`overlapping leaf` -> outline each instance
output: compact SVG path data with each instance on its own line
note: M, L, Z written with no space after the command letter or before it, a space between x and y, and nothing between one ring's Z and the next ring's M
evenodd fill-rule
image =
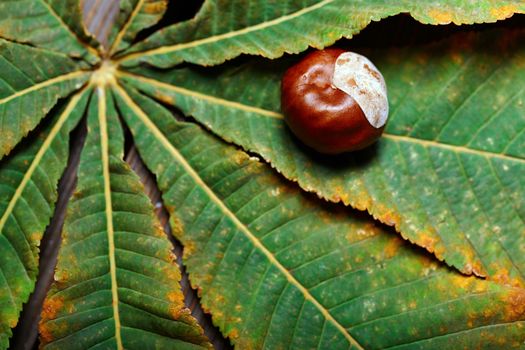
M79 88L88 78L88 74L84 70L87 65L75 61L64 55L11 42L0 39L0 71L2 75L0 83L0 159L11 151L14 147L28 132L36 127L40 121L51 109L59 98L67 96L72 91Z
M78 0L2 0L0 4L0 37L13 41L24 43L66 54L75 57L84 58L91 62L97 62L96 50L89 46L87 41L91 40L85 32L82 25Z
M38 247L44 231L52 216L57 198L57 184L66 165L69 151L69 133L83 114L87 99L87 93L75 95L64 108L56 110L46 126L36 133L31 141L22 144L0 164L0 336L0 349L6 349L12 329L17 323L22 304L26 302L33 289L38 271Z
M131 128L136 144L149 168L156 174L166 204L172 215L171 223L176 234L185 246L185 259L192 283L200 289L203 305L212 313L214 321L233 341L238 348L297 349L373 349L514 348L519 348L525 339L525 290L464 276L437 263L423 252L416 250L396 235L344 207L326 203L300 191L274 173L268 166L209 135L196 125L175 121L163 107L133 91L117 88L117 100L123 117Z
M89 134L81 159L78 186L74 199L70 202L54 284L45 301L40 330L44 349L85 349L90 347L124 349L165 348L190 349L202 349L210 347L199 326L185 307L179 283L180 273L170 250L171 245L154 217L152 206L138 178L123 160L123 133L112 101L107 99L104 87L98 87L89 110L88 124Z
M206 1L196 18L164 29L132 47L140 31L157 23L166 8L165 0L122 0L116 26L110 36L108 52L102 54L89 46L98 45L81 24L78 0L9 0L0 2L0 148L0 174L0 349L5 347L22 305L33 288L38 262L38 245L56 199L56 184L67 159L68 135L83 113L88 94L84 92L74 95L65 106L54 111L30 140L16 146L58 102L86 83L91 70L97 70L91 84L112 84L121 111L149 168L156 174L170 212L175 233L185 246L186 259L193 283L220 329L240 348L437 348L518 348L524 345L525 305L525 169L524 69L523 32L502 31L462 37L425 48L366 52L384 72L390 88L392 115L385 137L373 148L361 153L326 159L304 148L288 133L279 110L279 82L283 71L297 58L288 58L273 62L244 58L217 69L187 67L159 72L141 67L118 76L125 89L115 85L113 62L97 62L118 52L121 70L144 62L159 67L171 67L184 61L205 65L217 64L245 53L269 58L330 45L342 37L350 37L373 21L404 11L425 24L490 22L525 12L524 2L485 0L479 1L445 0L432 2L364 0ZM41 329L44 348L112 347L116 348L163 347L200 348L210 346L183 303L178 283L180 276L138 179L122 160L123 133L111 99L101 87L90 110L88 141L81 160L79 190L71 203L55 283L46 301ZM197 125L178 122L146 94L182 109L225 139L261 155L287 177L324 198L362 208L465 273L489 274L489 281L463 276L439 263L368 218L340 205L328 204L286 182L265 165L208 134Z
M491 22L510 17L513 13L525 13L525 6L522 2L485 0L473 2L449 0L430 1L348 0L291 0L281 1L277 4L266 0L237 2L229 0L206 0L194 19L165 28L131 49L132 54L124 58L124 65L135 65L139 62L145 62L160 67L169 67L183 61L205 65L218 64L242 54L261 55L268 58L277 58L286 53L300 53L310 46L318 48L329 46L342 37L350 38L372 22L403 12L408 12L419 21L430 24Z
M117 20L109 36L109 40L112 44L110 51L113 53L121 51L129 47L139 32L157 23L162 17L167 7L167 0L123 0L119 2L120 10Z
M169 72L140 69L136 71L152 78L144 78L122 74L125 81L167 103L173 104L198 120L223 137L261 155L288 178L297 181L301 187L331 201L339 201L370 213L383 222L396 227L402 236L424 247L442 259L466 273L486 274L504 283L522 285L525 281L525 107L525 52L521 44L525 38L524 31L497 31L474 35L461 35L455 39L423 48L370 52L370 56L384 74L389 87L391 116L384 136L375 147L364 152L331 158L316 155L299 144L288 131L280 113L280 77L291 61L269 62L255 60L239 66L239 61L218 69L183 68Z

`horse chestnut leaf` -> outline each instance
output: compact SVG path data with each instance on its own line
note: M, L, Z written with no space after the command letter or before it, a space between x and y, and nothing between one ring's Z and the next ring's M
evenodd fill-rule
M294 134L307 145L322 153L335 154L362 149L375 142L382 134L388 115L388 104L386 86L383 76L366 57L352 52L332 48L310 53L296 64L288 69L283 76L281 102L285 120Z

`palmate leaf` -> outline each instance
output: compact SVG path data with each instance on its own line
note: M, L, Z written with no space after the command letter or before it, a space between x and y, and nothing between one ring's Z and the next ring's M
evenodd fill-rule
M210 346L188 309L184 307L183 296L179 286L180 274L170 250L171 246L154 216L152 206L138 178L123 160L124 137L113 103L106 96L105 87L98 87L89 109L88 124L88 136L79 167L79 181L76 192L69 205L68 216L63 234L63 244L60 252L53 286L45 300L40 329L43 349L85 349L90 347L124 349L148 349L153 348L204 349Z
M195 124L178 122L160 105L132 90L115 87L118 107L130 127L136 144L148 167L155 173L166 204L171 213L171 224L176 235L185 245L184 261L188 267L192 284L200 290L204 307L211 312L214 321L239 349L368 349L519 348L525 339L525 290L465 276L447 268L365 217L340 206L324 203L283 180L266 165L211 136Z
M0 349L6 349L11 330L17 323L22 304L26 302L34 286L38 270L38 247L44 231L52 216L57 196L57 183L67 163L69 148L69 133L82 116L87 102L87 93L79 93L70 99L64 108L58 109L50 116L49 125L39 131L31 141L21 145L0 163L0 334Z
M66 96L87 81L88 73L84 70L89 66L80 62L75 61L64 55L11 42L0 39L0 71L2 75L0 83L0 159L11 151L18 142L31 130L37 126L40 121L51 109L59 98Z
M286 53L300 53L309 47L322 48L331 45L342 37L350 38L372 22L403 12L408 12L416 19L424 23L433 24L441 24L453 22L457 24L470 23L491 22L510 17L513 13L525 13L525 4L516 1L484 0L474 2L461 0L421 1L406 0L402 1L376 0L290 0L275 2L260 0L239 2L228 0L206 0L195 18L163 29L129 50L132 54L124 56L122 64L129 67L143 61L159 67L170 67L183 61L205 65L218 64L242 54L261 55L268 58L277 58Z
M525 77L523 67L525 57L522 43L525 38L525 31L498 31L464 34L447 41L420 48L380 50L368 54L385 76L389 89L391 116L385 134L375 147L363 152L333 158L319 156L301 146L288 131L280 113L280 79L284 71L295 60L263 61L258 59L207 69L192 67L178 69L168 72L139 68L135 72L149 77L120 73L122 80L166 103L172 104L199 121L224 138L260 155L286 177L298 182L301 187L331 201L341 202L369 212L383 223L395 226L402 236L434 253L438 258L466 273L485 275L500 282L523 286L525 282L525 152Z
M113 53L121 51L129 47L139 32L157 23L162 17L167 7L167 0L123 0L119 2L120 10L117 22L112 28L112 31L109 36L109 41L113 44L109 52Z
M97 62L97 51L88 45L95 42L85 32L81 20L79 0L2 0L0 4L0 37L13 41L30 44L39 47L62 53L79 58L83 58L90 62Z

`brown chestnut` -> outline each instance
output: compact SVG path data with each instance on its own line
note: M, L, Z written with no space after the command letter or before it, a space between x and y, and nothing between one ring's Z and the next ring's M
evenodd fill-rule
M375 66L365 57L355 53L333 48L313 52L307 55L300 61L285 72L282 81L281 103L286 122L295 135L307 145L322 153L335 154L362 149L376 141L382 133L388 116L388 103L384 79Z

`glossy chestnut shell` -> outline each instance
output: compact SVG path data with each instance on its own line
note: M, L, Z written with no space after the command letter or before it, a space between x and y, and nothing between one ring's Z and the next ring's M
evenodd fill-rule
M319 152L329 154L335 154L362 149L375 142L382 134L384 127L376 128L371 125L356 100L348 94L332 85L335 63L339 55L346 51L332 48L310 53L300 61L285 72L282 81L282 87L281 103L286 122L295 135L304 143Z

